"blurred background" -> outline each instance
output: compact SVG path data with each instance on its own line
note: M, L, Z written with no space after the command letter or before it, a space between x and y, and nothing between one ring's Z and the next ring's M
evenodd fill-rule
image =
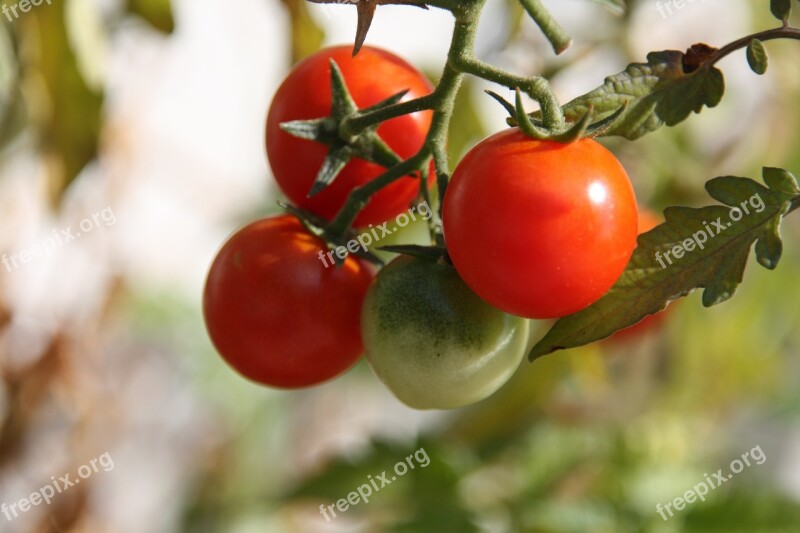
M783 226L785 256L774 273L750 262L743 285L731 302L704 310L697 293L673 305L654 328L524 364L502 391L475 406L449 412L419 412L398 403L362 362L342 378L299 393L270 390L242 380L217 357L204 331L199 303L207 267L226 236L250 220L275 212L278 196L266 160L262 131L271 96L294 62L323 46L351 42L357 22L353 6L311 4L298 0L46 0L0 18L0 291L0 504L18 507L0 511L0 532L185 532L492 531L571 532L800 532L800 216L790 217ZM659 212L665 205L708 205L703 183L718 175L760 176L761 165L800 170L800 75L797 43L771 42L771 70L760 79L747 68L743 52L722 61L728 87L722 105L636 142L603 141L622 159L634 183L640 203ZM564 103L654 50L686 48L699 40L716 46L774 24L766 2L742 0L632 1L624 16L590 0L545 1L574 39L573 47L557 59L513 0L489 0L477 45L478 56L516 72L549 76ZM367 41L403 56L435 78L443 65L452 22L446 12L388 5L379 9ZM504 127L504 111L481 91L489 85L471 80L460 94L450 146L454 161L483 136ZM431 463L404 476L370 499L327 521L320 511L423 447ZM655 510L758 446L766 457L666 521ZM17 503L68 473L82 482L25 511ZM549 324L533 323L535 341Z

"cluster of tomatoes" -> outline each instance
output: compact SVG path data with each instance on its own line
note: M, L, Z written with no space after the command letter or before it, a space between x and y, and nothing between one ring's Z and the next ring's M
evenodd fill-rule
M292 215L277 216L253 222L237 232L224 245L211 266L204 295L204 317L212 342L225 360L247 378L273 387L294 388L317 384L343 373L364 354L374 372L400 400L416 408L452 408L478 401L493 393L514 373L526 351L529 318L557 318L585 308L606 293L622 273L637 242L637 207L630 181L614 155L589 138L568 144L530 139L514 127L485 139L464 157L455 170L443 201L442 222L448 257L435 261L401 255L377 273L371 264L350 254L339 267L330 267L318 259L327 246ZM330 221L353 190L384 173L383 167L357 158L349 162L330 186L309 198L309 193L330 146L291 135L281 129L281 123L325 117L331 115L330 59L338 64L354 102L362 110L407 89L404 99L419 98L434 90L423 75L399 56L367 46L353 59L347 46L319 51L296 66L277 91L267 117L266 140L269 161L279 187L293 204ZM356 227L383 223L409 209L419 193L420 176L405 176L376 193L354 221ZM410 158L423 148L433 115L427 110L387 120L376 132L400 158Z

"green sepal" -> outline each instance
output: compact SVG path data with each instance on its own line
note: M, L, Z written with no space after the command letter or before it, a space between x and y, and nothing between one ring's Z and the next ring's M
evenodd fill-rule
M545 129L535 125L527 113L524 108L520 89L516 87L515 108L515 116L518 126L523 133L529 137L540 140L544 140L551 137L551 133Z
M345 247L348 242L356 239L357 235L355 231L351 229L343 235L336 238L332 238L325 229L328 221L311 212L283 201L279 201L278 205L289 214L296 217L308 232L323 241L328 251L334 251L339 247ZM369 251L365 251L359 247L358 251L353 253L354 255L376 265L382 266L384 263L381 258ZM346 259L341 259L335 253L331 255L335 264L338 269L343 265Z
M350 138L343 138L339 125L346 119L356 114L383 108L396 104L406 95L408 91L402 91L364 110L360 110L351 95L341 70L333 59L329 60L331 73L331 116L305 120L290 121L279 124L281 129L292 136L329 145L329 151L308 193L309 198L316 195L333 183L341 171L354 157L389 168L403 161L377 134L378 125L373 126Z
M509 115L509 118L512 119L516 116L516 111L515 106L506 100L499 94L491 90L485 90L484 92L491 97L501 105ZM516 123L512 124L516 126Z
M311 198L323 190L334 181L334 180L351 159L352 151L349 146L343 146L339 148L332 148L327 155L310 191L308 192L307 197Z

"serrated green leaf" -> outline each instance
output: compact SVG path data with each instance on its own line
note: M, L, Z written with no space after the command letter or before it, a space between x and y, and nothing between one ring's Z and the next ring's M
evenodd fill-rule
M711 179L705 184L705 188L711 197L728 206L735 207L739 206L741 202L746 202L750 197L767 195L770 192L768 188L751 179L732 176L724 176Z
M777 217L768 222L765 228L763 236L757 241L755 249L757 259L760 264L766 268L772 270L776 268L782 254L782 242L780 236L780 218Z
M747 61L751 69L754 72L759 75L763 75L767 71L768 65L768 56L766 50L761 42L757 39L753 39L748 46L746 52Z
M794 175L788 171L783 169L770 167L764 167L762 173L764 181L769 188L795 195L800 194L800 187Z
M788 19L791 13L791 0L770 0L770 9L773 15L779 20L784 21Z
M614 125L603 132L603 136L617 135L633 140L657 129L663 125L673 126L687 118L692 112L699 113L703 107L715 107L720 101L724 92L724 79L721 71L713 67L701 67L689 73L684 71L683 59L685 55L680 51L667 51L648 53L647 63L633 63L622 72L607 78L602 86L566 104L563 110L568 121L575 122L584 116L590 107L594 107L594 120L601 120L619 111L623 106L628 105Z
M782 217L792 208L800 205L800 191L788 191L786 178L776 169L770 169L770 182L781 187L766 187L751 179L725 176L710 180L706 185L709 195L725 204L699 208L671 207L665 210L666 222L639 237L637 247L625 271L615 285L606 295L589 307L575 314L559 319L548 333L531 351L530 359L558 350L580 346L608 337L616 331L635 324L648 315L662 310L670 301L686 295L699 288L704 288L703 305L711 306L731 298L741 281L753 242L759 263L772 270L777 265L782 249L779 230Z
M154 28L164 33L173 33L175 25L171 3L171 0L127 0L126 9L129 13L137 15L146 21Z

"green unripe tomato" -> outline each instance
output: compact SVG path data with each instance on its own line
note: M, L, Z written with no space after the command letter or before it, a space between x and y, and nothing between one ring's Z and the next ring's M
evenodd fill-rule
M470 290L451 266L403 256L394 260L381 271L368 291L362 311L362 332L366 357L373 371L402 402L417 409L450 409L474 403L491 395L511 377L526 352L529 325L526 319L509 315L487 304Z

